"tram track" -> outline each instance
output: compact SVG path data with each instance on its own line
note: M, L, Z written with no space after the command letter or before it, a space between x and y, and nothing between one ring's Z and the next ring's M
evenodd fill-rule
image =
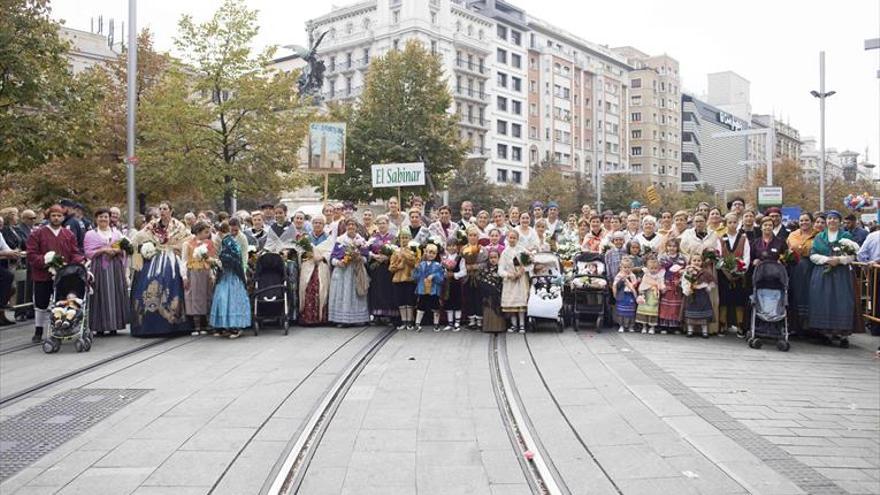
M352 357L329 389L311 411L298 435L289 442L259 493L276 495L297 493L309 468L312 459L325 433L348 391L375 355L397 331L389 328L384 330L371 339ZM368 326L346 340L314 366L311 371L298 381L276 407L257 428L229 463L208 492L213 495L236 462L267 424L298 390L333 357L357 338L367 331Z
M131 356L181 337L167 337L154 340L141 345L112 355L82 367L61 374L47 380L6 395L0 398L0 410L52 386L122 359ZM122 368L111 372L116 373L134 366L183 346L193 343L203 337L195 337L173 346L128 364ZM80 386L87 386L107 377L112 373L106 373ZM40 344L29 344L19 350ZM14 352L10 348L9 352Z

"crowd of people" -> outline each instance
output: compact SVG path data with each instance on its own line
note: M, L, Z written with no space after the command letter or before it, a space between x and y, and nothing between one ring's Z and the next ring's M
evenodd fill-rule
M147 336L190 332L235 338L252 325L252 293L256 261L265 252L283 254L291 307L289 323L303 325L334 325L390 324L401 330L459 331L464 328L495 332L525 332L529 293L530 255L554 251L570 270L584 252L603 259L609 295L608 316L620 332L664 333L675 332L704 337L731 332L743 337L749 323L751 274L760 263L785 264L790 278L789 325L796 331L813 331L845 347L861 312L851 262L880 262L880 231L868 233L853 216L832 211L802 214L795 225L784 226L779 208L757 212L737 197L722 208L702 203L693 211L654 211L636 202L624 212L597 211L585 204L579 212L563 217L556 202L537 202L522 210L517 207L475 210L472 201L463 201L454 213L451 207L427 208L417 195L404 210L396 197L385 202L382 214L347 203L326 204L321 214L290 213L285 204L267 204L254 211L225 212L199 211L176 216L172 205L164 201L127 227L118 208L96 208L88 219L83 205L66 199L40 213L8 207L0 211L0 308L14 307L15 320L35 319L34 342L39 342L48 323L54 269L49 264L52 253L66 263L85 263L92 277L93 294L88 314L90 330L98 335L129 329L132 336ZM16 281L12 275L16 267L27 274ZM0 325L12 324L0 310Z

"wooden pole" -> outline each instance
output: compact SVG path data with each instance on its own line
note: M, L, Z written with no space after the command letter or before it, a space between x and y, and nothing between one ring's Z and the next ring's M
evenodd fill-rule
M329 188L329 173L325 172L324 175L324 192L323 196L325 205L329 200L328 192Z
M398 203L401 208L402 211L403 209L403 199L401 195L401 188L399 185L397 188L397 195Z

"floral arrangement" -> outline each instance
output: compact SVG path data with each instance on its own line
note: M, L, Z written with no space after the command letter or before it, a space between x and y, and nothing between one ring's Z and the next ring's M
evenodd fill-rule
M711 249L707 249L703 251L702 256L704 262L708 262L717 265L719 260L718 254L716 250Z
M527 252L523 252L516 258L514 258L514 266L521 266L526 267L532 265L532 259L531 255Z
M560 257L563 261L572 261L576 255L580 252L579 246L574 242L568 239L559 242L557 246L557 252Z
M641 244L641 255L643 259L647 259L647 258L650 254L654 253L654 249L649 245L645 244Z
M850 256L854 256L859 252L859 247L857 243L849 239L840 239L831 244L832 257ZM826 265L823 271L824 275L830 273L834 267L830 265Z
M456 243L460 246L464 246L468 244L467 234L464 230L458 229L455 231Z
M717 263L716 267L731 276L736 277L744 276L748 268L745 262L740 258L738 258L731 254L728 254L720 259Z
M207 261L209 254L208 249L206 244L200 244L194 249L193 254L194 258L200 261Z
M463 250L461 251L463 256L473 256L479 254L481 247L478 245L467 245L461 249Z
M120 250L129 256L133 254L133 247L130 241L125 237L121 237L119 240L112 244L112 248Z
M379 253L385 256L391 256L396 250L395 246L391 244L384 244L380 249Z
M349 244L345 246L342 262L343 265L347 265L350 263L355 262L361 259L361 251L365 246L363 242L358 239L353 241Z
M313 245L308 235L301 235L295 240L295 245L301 249L303 254L310 256L313 251Z
M799 254L793 250L787 250L779 256L779 260L781 264L790 265L797 264L800 258Z
M63 257L59 255L54 251L48 251L44 256L44 263L48 271L54 276L60 268L64 265L64 261Z
M150 260L157 254L157 249L155 245L151 242L147 242L142 244L140 248L140 253L145 260Z

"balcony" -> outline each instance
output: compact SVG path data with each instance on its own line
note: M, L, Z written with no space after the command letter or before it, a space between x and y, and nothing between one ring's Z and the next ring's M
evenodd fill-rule
M487 93L472 89L464 88L457 88L455 93L455 97L472 100L483 104L487 104L489 100L489 96Z
M489 121L486 119L480 119L479 117L469 116L462 115L458 123L463 126L483 130L488 130L489 126Z
M467 150L469 158L489 158L489 149L485 147L472 147Z
M488 78L489 69L484 65L480 65L476 63L461 59L456 59L455 67L460 70L474 74L483 76Z

